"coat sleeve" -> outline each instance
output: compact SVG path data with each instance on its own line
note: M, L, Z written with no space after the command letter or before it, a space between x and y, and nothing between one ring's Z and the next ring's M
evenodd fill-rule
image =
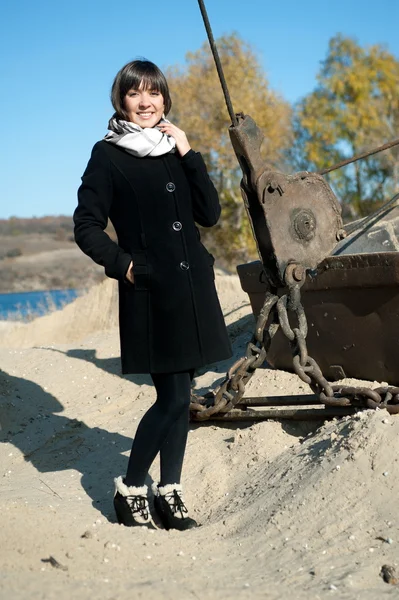
M113 194L110 167L110 162L98 142L93 149L91 157L82 178L82 183L78 191L78 205L73 215L75 240L80 249L97 263L105 267L105 272L108 277L123 280L126 273L132 257L118 246L104 231L107 225L109 212L111 207Z
M192 196L194 220L200 225L204 227L210 227L216 224L220 216L221 209L217 192L208 174L205 163L201 154L190 150L181 160L182 165L191 188Z

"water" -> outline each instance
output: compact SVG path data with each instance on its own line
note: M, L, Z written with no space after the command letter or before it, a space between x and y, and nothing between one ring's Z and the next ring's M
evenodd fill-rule
M70 289L65 290L53 290L13 293L0 294L0 320L30 320L38 316L41 316L56 309L59 309L74 300L78 295L78 290Z

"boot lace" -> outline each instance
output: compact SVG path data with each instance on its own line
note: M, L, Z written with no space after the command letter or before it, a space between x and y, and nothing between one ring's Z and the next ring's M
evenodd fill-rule
M184 503L182 496L180 491L174 489L173 491L166 494L165 499L170 507L172 511L174 516L176 516L176 513L180 513L180 517L183 518L188 514L188 510Z
M145 520L149 520L149 513L147 499L145 496L135 495L126 496L126 500L129 506L133 516L137 514Z

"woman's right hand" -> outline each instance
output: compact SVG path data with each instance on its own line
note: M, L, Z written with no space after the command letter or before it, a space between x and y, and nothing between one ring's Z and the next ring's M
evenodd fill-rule
M188 153L191 148L189 143L185 132L173 124L169 122L162 122L157 125L157 127L160 131L174 138L176 143L176 147L181 157Z
M133 263L131 260L125 276L126 280L133 284L134 284L133 264Z

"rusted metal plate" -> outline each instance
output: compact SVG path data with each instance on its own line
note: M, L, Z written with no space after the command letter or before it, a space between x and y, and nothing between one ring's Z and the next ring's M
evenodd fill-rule
M216 414L209 417L209 421L247 421L276 420L287 419L299 421L322 421L329 419L355 414L356 409L352 407L344 407L324 408L322 405L318 408L304 408L282 409L271 409L260 410L246 409L248 410L232 409L228 413L220 414Z
M312 275L308 277L302 289L302 299L309 326L307 341L309 353L318 363L327 379L334 380L350 377L399 384L399 252L331 256L325 259ZM237 266L242 288L249 294L254 315L259 315L267 288L260 261ZM268 358L271 365L286 370L293 370L289 343L280 330L273 339Z
M236 408L251 407L270 407L301 406L320 405L321 403L319 397L315 394L305 394L297 395L293 394L288 396L264 396L250 397L244 396L235 406Z
M263 263L269 279L276 285L283 285L286 266L292 262L299 263L305 268L314 269L326 256L330 254L343 234L340 205L328 184L320 174L304 172L288 175L277 171L266 164L260 153L263 135L251 117L241 115L237 125L229 129L232 144L243 172L241 188L244 201Z
M399 207L397 203L387 207L383 212L372 217L348 224L348 228L357 227L355 231L337 245L333 253L335 255L383 252L399 252Z

